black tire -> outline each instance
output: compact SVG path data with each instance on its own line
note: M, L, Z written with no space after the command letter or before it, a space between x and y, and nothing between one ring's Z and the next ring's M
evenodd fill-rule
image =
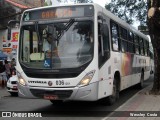
M18 92L10 92L11 96L18 96Z
M112 95L109 96L105 98L100 101L103 105L112 105L117 101L115 100L119 99L119 85L116 79L114 79L113 84Z
M150 72L150 74L153 74L154 73L152 69Z
M141 89L144 87L144 72L142 70L141 75L140 83L138 84L138 88Z
M116 101L118 98L119 100L119 91L118 87L119 89L116 78L113 83L113 86L112 95L111 95L107 97L107 101L109 105L113 105Z
M50 100L50 102L54 105L62 105L63 104L63 100Z

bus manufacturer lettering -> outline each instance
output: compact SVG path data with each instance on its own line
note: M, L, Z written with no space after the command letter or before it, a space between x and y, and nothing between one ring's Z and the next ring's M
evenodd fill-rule
M28 83L38 83L43 84L47 84L47 82L45 81L28 81Z

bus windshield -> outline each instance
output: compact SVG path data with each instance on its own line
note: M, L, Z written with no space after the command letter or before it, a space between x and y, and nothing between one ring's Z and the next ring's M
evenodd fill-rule
M93 41L94 43L93 36L93 22L89 20L81 21L75 21L71 19L67 22L58 22L50 24L39 24L38 22L35 24L23 25L21 29L20 44L20 52L19 57L20 63L26 66L26 67L38 69L57 69L70 68L74 68L79 67L91 61L91 60L93 56Z

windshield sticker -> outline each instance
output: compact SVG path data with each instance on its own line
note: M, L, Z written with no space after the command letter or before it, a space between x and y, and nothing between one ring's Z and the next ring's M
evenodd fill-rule
M24 16L24 21L29 21L30 17L29 18L29 13L25 13Z
M44 67L50 67L51 62L49 58L48 60L47 57L44 62Z

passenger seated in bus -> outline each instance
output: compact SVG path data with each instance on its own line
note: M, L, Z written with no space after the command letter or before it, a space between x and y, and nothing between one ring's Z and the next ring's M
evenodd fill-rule
M43 50L44 52L51 51L51 41L52 43L51 35L47 35L49 36L45 39L44 38L43 46Z
M44 39L44 43L43 43L43 50L45 52L48 53L49 57L52 57L50 56L51 55L51 51L52 51L52 54L55 56L58 55L58 51L57 51L57 45L56 45L56 41L55 41L52 39L52 34L48 34L48 37L46 39ZM51 50L52 49L52 50Z
M77 51L78 61L85 61L89 59L90 59L91 56L93 52L93 34L91 33L87 33L89 34L85 37L84 42L81 49L79 49L78 53Z
M93 52L93 34L92 33L88 33L88 37L86 38L86 42L83 44L87 46L85 47L88 47L87 52L90 54L94 53Z

